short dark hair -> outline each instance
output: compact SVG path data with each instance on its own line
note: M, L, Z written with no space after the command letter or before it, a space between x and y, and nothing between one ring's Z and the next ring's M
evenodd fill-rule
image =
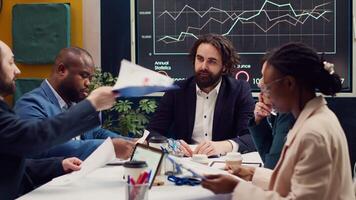
M229 41L226 37L216 34L206 34L204 35L203 35L194 43L192 49L191 47L190 57L194 65L195 63L195 59L198 47L203 43L207 43L210 44L216 48L220 53L222 58L222 63L224 67L225 65L226 71L224 72L230 74L235 66L240 63L240 58L238 54L230 40Z
M57 56L56 55L55 61L55 65L57 65L65 58L63 58L65 54L70 53L72 53L76 55L77 56L81 56L83 55L89 57L92 61L93 59L93 58L88 51L82 48L73 46L74 47L69 47L61 49Z
M293 42L284 45L272 51L266 60L268 64L276 69L280 72L285 75L289 75L297 79L298 82L308 88L315 91L317 88L322 94L335 96L334 95L341 90L342 86L340 77L335 73L331 73L324 68L324 60L320 58L316 51L310 47L302 43L297 42Z

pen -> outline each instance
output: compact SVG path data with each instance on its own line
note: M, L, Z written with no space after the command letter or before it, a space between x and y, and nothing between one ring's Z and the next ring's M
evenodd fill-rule
M146 182L147 184L150 180L150 176L151 177L152 170L150 170L148 174L148 176Z
M135 182L133 178L131 176L130 179L130 183L133 185L135 185Z
M141 173L137 181L135 182L139 185L140 184L143 184L145 181L148 175L149 174L145 171L142 173Z

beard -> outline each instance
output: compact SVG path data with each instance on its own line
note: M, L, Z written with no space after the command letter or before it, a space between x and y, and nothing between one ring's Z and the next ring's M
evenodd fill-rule
M199 88L201 88L201 89L210 87L216 85L220 79L222 75L222 70L218 73L214 75L210 71L206 70L200 70L195 73L196 82Z
M77 90L74 86L74 84L70 81L65 79L65 80L61 81L63 82L59 85L59 90L61 91L62 95L65 95L67 100L71 101L69 102L73 102L77 103L86 98L81 96L81 92Z
M8 82L6 82L1 76L0 81L0 94L5 96L10 95L14 93L16 89L16 84L15 86L14 80L12 80Z

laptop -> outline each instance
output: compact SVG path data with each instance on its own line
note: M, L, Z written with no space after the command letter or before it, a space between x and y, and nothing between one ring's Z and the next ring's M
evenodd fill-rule
M131 156L130 160L145 161L147 164L147 168L148 170L152 170L151 172L151 176L149 182L149 188L151 188L157 173L158 169L159 169L163 159L164 155L164 153L160 150L149 146L144 144L137 143Z

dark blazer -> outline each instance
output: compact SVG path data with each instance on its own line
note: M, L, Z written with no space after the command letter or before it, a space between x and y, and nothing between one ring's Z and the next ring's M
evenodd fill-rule
M48 182L54 178L65 174L62 163L64 157L51 157L53 158L39 159L26 159L25 164L25 171L23 179L21 183L21 187L19 193L21 195L22 195L33 190L38 187Z
M18 116L24 119L43 120L57 115L63 112L59 104L57 99L49 86L46 81L43 81L41 85L37 88L27 93L20 98L16 103L14 109ZM104 140L109 137L114 138L119 136L115 133L98 126L80 135L82 140L72 140L67 142L63 144L58 145L52 148L47 151L35 156L34 158L43 158L63 156L66 157L77 157L83 160L87 158L97 147L101 145Z
M251 93L249 84L246 81L236 80L230 77L223 75L222 80L215 106L213 121L213 130L212 141L218 141L231 139L239 144L239 151L243 153L256 150L249 133L247 128L248 120L253 116L254 102ZM166 92L161 100L158 109L146 128L152 133L152 135L159 134L177 139L182 139L189 143L192 143L192 134L194 126L196 106L196 82L194 76L184 81L178 83L181 89Z
M293 126L295 122L295 117L290 113L279 114L276 116L271 116L268 118L264 118L257 126L253 117L251 120L248 127L252 136L253 140L260 155L264 163L265 168L273 169L279 160L282 149L286 140L286 137L289 131Z
M100 124L98 114L89 101L85 100L69 109L69 111L48 119L42 121L30 120L22 120L8 107L6 103L0 100L0 184L0 195L1 199L13 199L18 195L20 183L23 177L25 157L44 151L55 145L65 142L76 136L81 132L86 131Z

